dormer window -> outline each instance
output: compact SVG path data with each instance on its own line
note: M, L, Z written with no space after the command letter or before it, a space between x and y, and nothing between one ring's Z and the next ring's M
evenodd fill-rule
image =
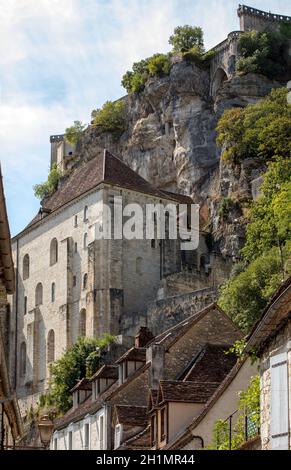
M133 374L145 364L146 358L146 352L145 348L133 348L126 352L118 361L119 367L119 383L121 384L125 382L129 376Z
M118 380L118 366L114 365L103 365L96 373L91 379L93 392L93 400L95 400L117 380Z
M73 395L73 408L75 409L89 397L92 395L92 385L89 379L82 379L70 390Z

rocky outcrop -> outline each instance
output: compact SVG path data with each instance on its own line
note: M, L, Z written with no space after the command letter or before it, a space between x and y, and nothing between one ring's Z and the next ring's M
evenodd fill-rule
M252 197L252 182L265 169L258 167L257 163L247 161L235 167L228 166L219 159L221 151L215 143L217 121L225 109L253 103L270 92L272 88L280 86L278 82L273 82L265 77L253 74L235 77L223 83L214 100L210 96L210 72L181 60L173 65L169 76L161 78L153 78L148 81L142 94L133 94L123 98L126 109L126 130L118 140L111 133L102 133L96 128L91 127L86 131L77 148L77 157L81 160L89 160L105 147L111 152L122 157L127 164L157 187L181 192L192 196L194 200L200 204L209 229L213 234L216 248L225 255L237 257L244 240L245 216L246 212L239 202ZM236 202L231 206L229 216L223 220L219 215L219 208L223 198L230 198Z

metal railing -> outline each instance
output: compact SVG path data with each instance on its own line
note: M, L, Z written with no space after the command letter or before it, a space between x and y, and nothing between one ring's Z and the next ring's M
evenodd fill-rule
M216 432L216 445L217 449L233 450L238 448L245 443L254 438L260 435L259 417L257 412L246 412L242 413L241 410L237 410L222 422L220 428Z

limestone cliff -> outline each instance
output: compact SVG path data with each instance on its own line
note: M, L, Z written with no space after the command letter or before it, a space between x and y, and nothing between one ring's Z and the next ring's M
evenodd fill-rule
M153 78L148 81L142 93L129 95L123 98L125 103L127 129L117 141L111 133L101 133L98 128L90 127L84 134L77 147L77 160L88 160L106 147L109 151L121 157L130 166L157 187L184 193L193 197L194 201L200 203L203 217L214 238L216 249L227 256L237 256L244 240L245 212L239 201L252 198L252 183L264 169L258 168L253 161L245 161L242 166L228 167L220 159L221 150L215 143L217 121L225 109L237 106L243 106L255 102L280 84L271 81L265 77L252 74L232 78L222 83L214 99L210 97L210 72L185 61L179 61L173 64L169 77ZM228 217L222 221L218 214L222 198L229 197L238 202L233 204Z

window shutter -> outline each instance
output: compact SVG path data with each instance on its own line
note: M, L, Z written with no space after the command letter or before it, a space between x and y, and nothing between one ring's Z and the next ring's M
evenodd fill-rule
M271 430L271 450L289 450L289 422L288 417L289 413L288 406L288 372L287 353L283 353L270 358L271 376L271 424L270 422Z

